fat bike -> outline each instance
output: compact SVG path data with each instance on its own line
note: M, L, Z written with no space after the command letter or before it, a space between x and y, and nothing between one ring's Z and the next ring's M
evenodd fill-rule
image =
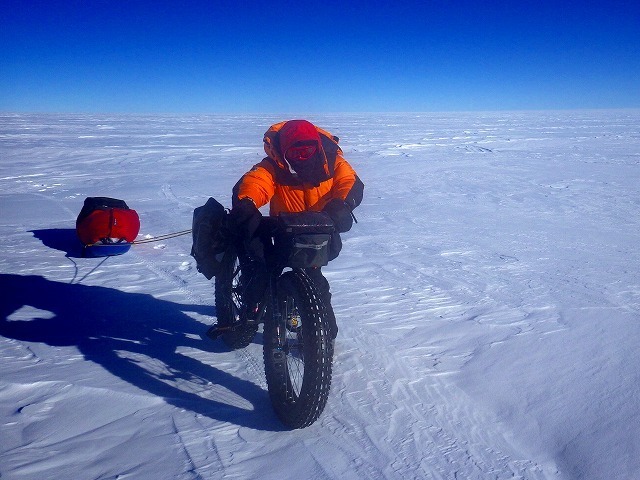
M326 214L315 212L305 212L300 214L283 214L279 217L264 217L260 227L260 237L265 245L263 262L257 266L239 240L231 243L224 254L221 272L215 278L215 302L218 322L207 333L210 338L221 338L227 346L233 349L242 349L252 343L260 325L263 325L263 358L269 396L276 414L285 426L293 429L307 427L318 419L326 406L332 378L333 340L335 328L327 313L329 306L309 272L310 268L318 268L328 263L333 225ZM249 306L248 297L259 299ZM255 294L256 288L263 293ZM249 288L255 289L248 295Z

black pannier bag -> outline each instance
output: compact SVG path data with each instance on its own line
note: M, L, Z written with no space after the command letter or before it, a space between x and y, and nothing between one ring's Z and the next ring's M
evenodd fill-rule
M224 207L213 198L209 198L205 205L194 209L192 229L193 244L190 255L195 258L197 265L197 270L209 280L220 273L223 258L228 246L230 239L228 223L228 213Z
M320 212L304 212L300 213L281 213L278 218L279 226L279 232L275 238L275 245L281 260L285 265L294 268L308 268L325 266L331 260L338 255L332 251L332 234L336 235L332 221L326 213Z

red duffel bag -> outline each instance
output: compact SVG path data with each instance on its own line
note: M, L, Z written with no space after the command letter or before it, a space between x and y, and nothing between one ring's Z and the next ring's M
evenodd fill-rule
M134 241L140 231L140 221L136 211L129 208L123 200L106 197L87 197L76 221L76 230L78 237L85 247L119 244L129 244ZM124 253L121 249L112 253L105 250L104 255Z

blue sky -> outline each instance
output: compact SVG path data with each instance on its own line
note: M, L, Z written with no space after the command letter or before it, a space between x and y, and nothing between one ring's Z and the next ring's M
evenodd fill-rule
M237 1L0 0L0 111L39 112L210 113L289 113L554 109L640 107L640 2L623 0L568 2L558 1L367 1Z

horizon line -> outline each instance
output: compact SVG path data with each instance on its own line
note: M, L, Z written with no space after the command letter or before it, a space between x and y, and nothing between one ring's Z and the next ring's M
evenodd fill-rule
M471 114L494 113L524 113L547 112L578 112L629 111L640 111L640 106L632 106L630 107L588 107L566 108L535 108L513 109L489 109L467 110L422 110L372 111L342 111L308 112L304 113L298 112L250 112L246 111L202 112L152 112L148 111L132 112L108 111L22 111L0 110L0 115L4 116L23 115L109 115L132 116L223 116L227 115L242 116L256 116L260 115L279 116L293 116L306 115L310 116L331 115L389 115L412 114Z

